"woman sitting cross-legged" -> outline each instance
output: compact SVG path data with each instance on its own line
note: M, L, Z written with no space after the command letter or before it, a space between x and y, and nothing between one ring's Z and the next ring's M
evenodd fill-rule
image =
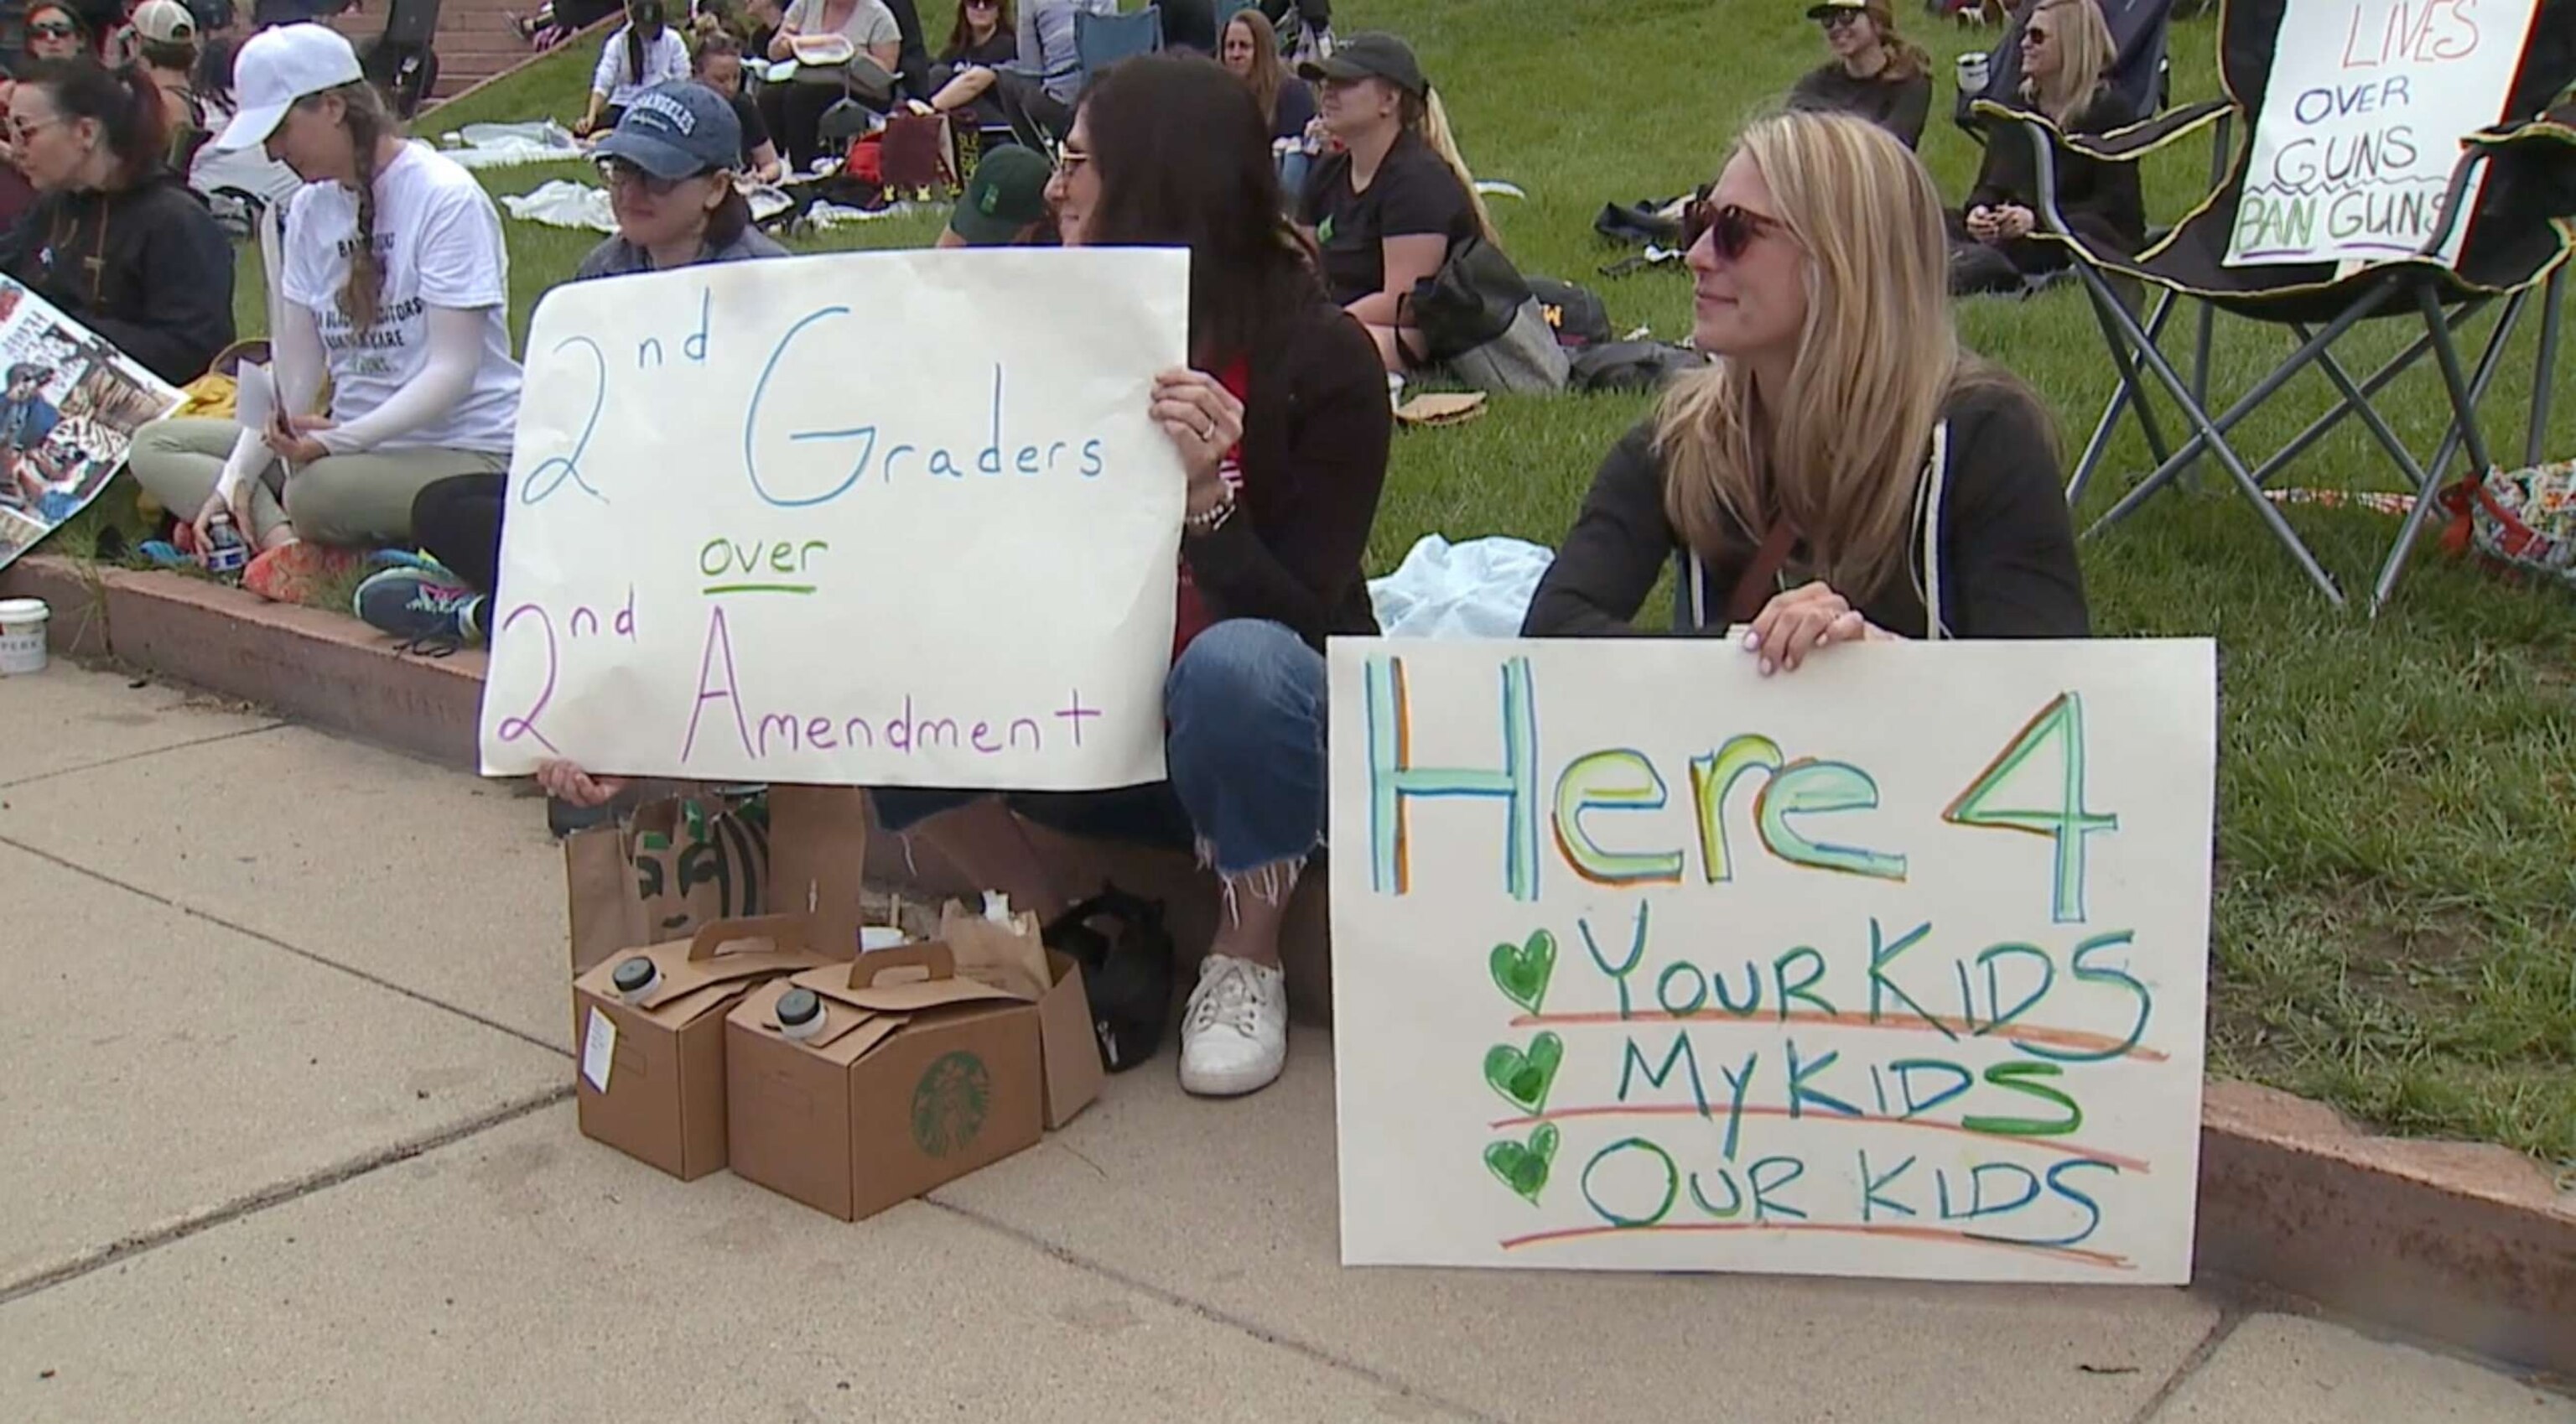
M690 52L681 33L667 24L663 0L626 0L626 23L604 40L583 116L572 125L575 136L586 138L602 128L615 128L625 107L639 94L660 84L690 77L692 68Z
M506 470L522 380L507 322L507 255L496 207L470 171L403 135L346 39L326 26L304 22L263 31L242 46L235 73L242 107L213 142L224 150L260 145L305 180L285 216L273 340L278 416L264 429L242 429L231 420L175 418L139 430L128 455L134 475L168 510L193 518L194 549L205 551L214 516L225 513L257 552L243 582L278 601L301 601L316 577L354 561L353 547L411 541L411 504L422 487L452 475ZM329 417L310 415L327 374L332 393Z
M1717 359L1669 387L1653 417L1621 441L1603 464L1523 623L1527 636L1624 634L1661 572L1681 557L1676 632L1738 638L1763 674L1793 670L1831 644L1874 638L2085 637L2089 619L2051 422L2027 387L1960 349L1946 293L1944 214L1927 173L1891 135L1851 115L1790 112L1749 126L1694 220L1687 260L1695 278L1695 345Z
M2073 259L2063 244L2040 235L2036 157L2025 136L2005 125L1992 136L1976 185L1953 225L1953 290L1964 293L2020 291L2028 278L2064 270ZM2021 99L2068 134L2106 135L2132 123L2138 115L2106 78L2117 52L2096 0L2039 0L2020 33ZM2056 154L2059 210L2070 229L2095 251L2134 255L2145 243L2145 217L2137 163L2096 161L2060 144Z
M786 250L752 225L750 207L733 182L742 147L733 106L713 90L690 80L645 90L626 107L617 126L595 149L619 230L596 246L575 268L574 281L695 265L786 256ZM410 509L416 542L442 569L392 568L361 583L353 600L356 614L373 627L410 641L475 642L488 635L485 600L496 589L507 478L502 472L474 472L440 480L421 488Z
M1207 59L1173 55L1126 60L1096 84L1079 105L1052 194L1066 245L1186 246L1190 252L1190 368L1163 373L1151 393L1150 414L1175 444L1187 477L1174 662L1165 688L1169 782L1112 792L994 796L952 791L877 790L874 801L889 829L925 836L965 874L1051 921L1077 898L1026 838L1020 817L1080 837L1196 851L1223 880L1225 911L1183 1023L1180 1074L1185 1090L1214 1096L1249 1093L1275 1080L1286 1058L1286 994L1278 943L1291 892L1326 833L1325 638L1376 630L1360 566L1385 474L1392 419L1369 338L1319 286L1307 247L1283 218L1265 124L1244 86ZM556 763L540 775L551 793L595 805L624 786Z

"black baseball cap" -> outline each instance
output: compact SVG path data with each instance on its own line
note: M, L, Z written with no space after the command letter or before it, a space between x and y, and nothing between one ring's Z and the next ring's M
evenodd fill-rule
M1337 43L1329 57L1319 62L1311 61L1299 65L1299 75L1310 82L1335 81L1347 82L1368 78L1381 79L1418 98L1424 96L1429 87L1413 51L1405 42L1390 34L1363 31Z

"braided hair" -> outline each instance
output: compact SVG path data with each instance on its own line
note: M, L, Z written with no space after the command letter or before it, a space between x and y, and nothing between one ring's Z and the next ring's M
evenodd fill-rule
M340 302L343 315L355 330L372 329L380 313L385 272L375 239L377 155L383 137L400 134L400 125L373 84L362 80L324 92L342 98L345 124L353 146L356 214L356 231Z

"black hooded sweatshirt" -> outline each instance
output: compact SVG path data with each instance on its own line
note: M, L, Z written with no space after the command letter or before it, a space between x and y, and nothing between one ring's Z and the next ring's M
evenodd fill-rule
M131 187L45 194L0 243L0 269L173 385L184 385L205 373L216 354L234 340L234 254L203 200L168 170L156 170Z

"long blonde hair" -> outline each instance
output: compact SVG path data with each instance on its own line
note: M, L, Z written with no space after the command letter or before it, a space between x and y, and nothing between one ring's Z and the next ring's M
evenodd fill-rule
M2118 54L2103 13L2096 0L2041 0L2024 24L2037 23L2043 15L2056 15L2052 38L2059 48L2059 67L2046 84L2025 78L2021 94L2060 125L2069 124L2103 87Z
M1401 120L1404 127L1420 136L1428 147L1451 169L1467 196L1485 241L1499 244L1500 239L1482 195L1476 189L1474 176L1459 151L1448 116L1436 90L1427 84L1419 98L1407 93L1401 97Z
M1842 113L1790 112L1759 119L1742 132L1735 149L1759 167L1788 237L1804 250L1805 319L1786 391L1756 390L1744 362L1722 359L1673 383L1661 402L1654 426L1668 516L1690 548L1706 557L1758 541L1773 520L1789 520L1804 537L1813 572L1856 601L1880 591L1904 568L1920 473L1943 405L1963 378L1987 378L1960 351L1949 306L1946 228L1940 196L1916 157L1877 125Z

